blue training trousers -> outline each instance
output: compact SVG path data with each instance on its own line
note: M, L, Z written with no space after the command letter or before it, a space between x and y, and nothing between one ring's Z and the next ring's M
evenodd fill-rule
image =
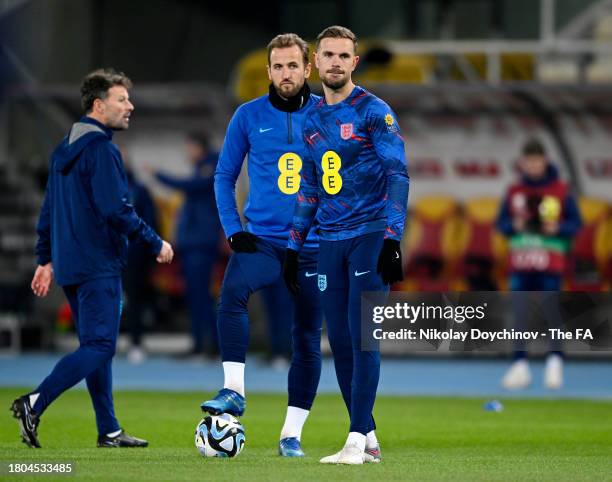
M333 354L336 373L341 392L350 416L350 431L366 434L375 428L372 412L375 400L380 371L380 351L362 351L361 308L361 294L365 291L385 292L388 290L377 273L377 260L383 244L384 232L376 232L345 240L337 241L320 241L318 269L318 281L321 292L321 299L326 320L329 340Z
M245 362L249 336L249 324L247 307L248 299L252 293L274 283L282 277L282 266L285 249L284 244L276 243L260 237L256 253L232 253L223 282L218 313L218 322L219 344L223 361ZM299 271L300 292L293 303L293 313L287 313L287 324L293 321L292 334L292 344L293 352L288 378L288 405L310 410L316 394L321 372L321 360L320 345L322 318L316 276L317 251L304 249L300 254Z

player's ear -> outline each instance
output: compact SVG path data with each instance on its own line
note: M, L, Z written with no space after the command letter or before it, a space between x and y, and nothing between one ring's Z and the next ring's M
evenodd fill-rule
M271 82L272 81L271 70L270 65L267 65L266 68L268 76L268 78Z
M357 67L360 60L360 56L356 55L355 54L353 65L354 70Z
M105 106L103 100L99 98L96 98L93 103L92 108L92 112L94 112L98 114L103 114L105 109Z
M318 59L318 54L315 50L315 52L313 52L313 58L315 66L318 70L319 66Z
M309 77L311 73L312 67L311 63L309 63L306 65L305 72L305 78L309 78Z

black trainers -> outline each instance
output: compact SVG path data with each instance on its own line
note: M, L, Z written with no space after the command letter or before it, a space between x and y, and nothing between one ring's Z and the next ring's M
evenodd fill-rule
M14 418L18 420L20 426L22 441L31 448L41 448L37 435L37 429L40 422L39 417L32 409L29 400L29 396L25 395L13 401L10 409L13 413Z
M145 440L141 439L131 436L121 429L120 433L114 437L108 437L107 435L99 436L97 442L97 447L103 448L126 447L147 447L149 443Z

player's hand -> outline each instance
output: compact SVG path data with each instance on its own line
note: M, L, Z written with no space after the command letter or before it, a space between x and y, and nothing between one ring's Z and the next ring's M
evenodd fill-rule
M162 241L162 246L158 255L156 259L158 263L169 263L172 261L174 254L172 247L167 241Z
M283 266L283 277L288 289L293 295L297 295L299 292L298 272L299 266L298 259L300 254L296 251L291 249L285 249L285 256Z
M389 285L403 280L403 272L401 251L400 246L400 242L392 239L385 239L378 259L377 268L377 272L380 274L384 284Z
M556 221L545 221L542 225L542 231L545 235L554 236L558 234L559 230L559 223Z
M39 265L36 270L33 278L31 284L31 288L35 295L39 297L45 297L48 293L52 283L53 279L53 274L52 263L48 263L43 266Z
M255 235L246 231L240 231L235 233L228 238L228 241L233 251L237 253L244 252L249 253L253 253L257 251L257 242L259 238Z

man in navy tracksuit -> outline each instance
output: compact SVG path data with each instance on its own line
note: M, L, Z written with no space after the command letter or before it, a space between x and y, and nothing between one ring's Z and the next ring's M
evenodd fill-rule
M283 34L274 38L268 46L268 73L272 84L268 95L258 98L239 107L229 124L215 175L215 191L221 222L233 252L224 278L218 315L219 338L224 372L224 387L215 398L204 402L200 407L206 412L242 415L245 409L244 386L244 371L249 332L247 302L253 292L274 283L280 278L285 246L287 242L295 198L300 185L300 170L305 148L302 136L302 125L307 114L320 98L310 94L306 79L310 73L307 44L296 34ZM288 408L285 423L281 431L279 450L280 456L304 456L300 442L301 432L316 394L321 370L320 340L321 330L321 310L316 285L317 239L312 230L306 237L299 266L299 275L302 285L300 296L295 299L295 313L287 313L287 323L293 322L292 334L293 352L288 379ZM246 155L248 155L249 195L244 212L247 223L243 229L235 201L235 185Z
M186 154L193 167L193 175L187 178L177 178L161 172L156 173L156 179L166 186L184 192L185 200L180 213L177 229L176 242L186 286L186 298L190 319L193 344L190 355L200 355L206 352L213 357L218 353L216 317L213 298L210 292L211 275L218 255L220 224L214 197L214 173L218 157L217 153L210 150L208 137L204 133L194 132L187 135Z
M173 255L172 247L138 217L128 199L127 180L119 150L112 142L113 131L127 129L133 107L127 94L132 82L124 75L112 69L99 69L86 76L81 87L82 104L86 115L73 125L69 133L51 155L47 188L37 228L39 238L36 248L39 264L32 281L33 292L42 298L47 295L53 279L63 288L70 304L77 328L80 345L76 351L62 358L50 373L35 390L15 400L11 407L20 424L22 439L29 447L40 447L37 432L40 417L48 406L65 391L85 378L95 411L98 433L97 447L144 447L148 442L130 436L122 430L114 414L111 365L115 350L121 312L121 274L126 262L129 238L145 243L151 256L156 257L158 262L171 262Z

